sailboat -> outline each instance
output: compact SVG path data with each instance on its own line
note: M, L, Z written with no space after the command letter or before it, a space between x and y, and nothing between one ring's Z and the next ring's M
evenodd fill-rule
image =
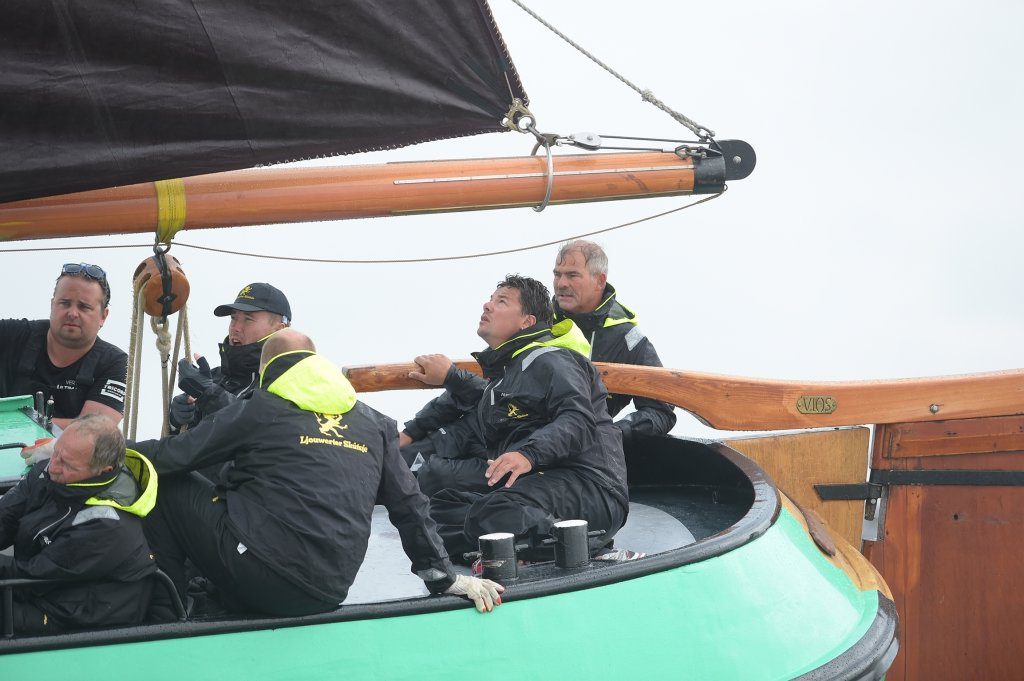
M710 443L670 438L640 444L629 456L633 500L645 508L657 533L675 531L676 545L641 544L653 534L637 533L635 546L654 555L633 564L599 566L574 574L525 573L498 615L482 624L457 603L406 593L384 602L376 592L327 616L286 621L231 619L77 634L45 641L14 638L0 643L0 670L13 677L44 666L89 670L103 665L110 653L170 678L214 663L234 674L309 678L342 668L363 676L431 678L461 668L450 637L457 632L469 646L510 639L533 653L493 662L492 676L579 677L621 664L646 675L703 678L880 678L897 653L896 610L914 611L914 640L926 639L930 618L916 609L928 598L907 581L909 556L929 557L908 493L950 489L888 475L865 483L866 430L851 428ZM106 70L126 93L121 107L96 107L93 83L54 106L45 99L76 79L56 77L30 92L43 100L4 108L2 145L17 145L20 130L26 147L0 146L2 162L25 164L0 171L0 228L11 238L100 234L118 229L154 232L169 240L179 228L286 221L281 215L247 216L241 192L266 190L270 208L278 210L294 173L307 185L293 202L303 209L324 200L314 193L330 182L348 211L348 187L369 180L271 168L236 171L253 165L396 146L439 137L502 130L502 122L531 121L514 103L531 106L485 3L408 3L399 8L307 8L303 18L281 16L270 4L205 8L199 21L175 12L140 28L124 17L91 9L88 17L59 12L30 22L28 9L8 26L46 25L33 44L21 33L3 36L36 63L54 43L71 56L65 74L75 74L98 53L135 68ZM725 429L760 431L876 423L874 471L891 467L893 442L906 442L910 455L898 467L920 466L937 445L949 463L966 436L942 434L949 418L968 426L972 444L997 435L992 451L1013 451L1022 378L1016 373L920 385L916 397L892 398L892 386L789 385L669 371L653 375L607 367L609 388L666 399ZM514 168L471 169L463 162L423 176L390 178L390 188L455 191L441 202L400 208L415 213L523 205L546 206L578 199L564 182L596 175L596 167L566 167L559 155L549 167L542 134L539 149ZM659 171L651 160L629 160L606 198L621 198L640 172L681 172L662 194L716 192L753 169L750 148L698 140L672 142L656 153L678 169ZM311 70L320 110L265 89L268 73L277 86ZM522 185L519 198L485 198L482 206L468 204L462 187L500 182ZM893 593L860 554L846 551L844 541L860 546L862 519L869 514L879 540L868 553L894 588ZM211 49L183 62L168 52L200 29L211 36ZM270 16L284 45L238 39ZM224 46L232 47L230 69L216 69L217 82L190 79L206 61L224 59ZM403 52L383 48L395 35L444 37ZM679 522L680 507L699 501L706 512ZM290 40L290 18L311 38L298 47ZM675 599L650 610L640 606L657 591ZM223 218L197 212L204 201L223 204ZM337 207L288 219L340 218ZM174 41L152 38L167 25L182 27ZM325 46L340 63L334 69L313 49ZM354 44L367 49L369 60L353 67ZM86 26L96 31L97 44L82 44ZM353 140L338 141L339 131L356 130ZM563 142L585 150L586 136ZM399 63L382 79L385 58ZM172 87L156 88L168 68ZM130 27L112 41L109 27ZM814 484L833 486L819 499ZM716 181L702 185L702 166ZM851 405L871 404L847 418ZM224 43L211 29L219 19ZM59 139L39 145L49 131ZM318 41L316 27L332 35ZM830 522L816 522L814 508Z

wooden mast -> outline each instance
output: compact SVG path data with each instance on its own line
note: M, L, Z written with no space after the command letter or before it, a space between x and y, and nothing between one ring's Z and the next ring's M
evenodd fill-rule
M375 217L434 212L530 206L542 203L547 187L547 159L541 155L532 157L391 163L376 165L309 168L267 168L220 173L0 204L0 239L7 240L150 232L159 229L188 229ZM728 176L724 160L683 158L671 152L634 152L555 156L551 204L619 199L720 192Z

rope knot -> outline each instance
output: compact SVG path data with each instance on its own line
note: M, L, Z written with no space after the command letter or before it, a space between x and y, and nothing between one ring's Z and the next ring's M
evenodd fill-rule
M167 317L161 318L151 317L150 319L152 328L157 337L156 340L156 346L165 363L168 356L169 357L172 344L171 335L169 331L169 323Z

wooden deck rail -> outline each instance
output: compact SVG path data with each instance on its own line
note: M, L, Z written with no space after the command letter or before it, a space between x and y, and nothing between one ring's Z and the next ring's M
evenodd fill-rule
M662 368L595 362L610 392L643 396L671 403L689 412L706 424L719 430L779 430L853 425L916 422L1024 414L1024 369L964 375L908 379L841 382L814 382L763 380ZM349 367L344 370L357 392L431 387L407 376L417 366L409 363ZM473 360L457 360L456 365L479 374L479 366Z

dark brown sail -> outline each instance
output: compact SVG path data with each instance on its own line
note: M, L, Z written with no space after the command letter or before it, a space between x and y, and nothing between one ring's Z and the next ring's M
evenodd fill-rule
M397 147L424 141L502 130L501 122L513 99L526 97L484 0L399 0L381 3L351 0L154 0L146 3L9 0L0 11L0 202L236 169L299 159Z

